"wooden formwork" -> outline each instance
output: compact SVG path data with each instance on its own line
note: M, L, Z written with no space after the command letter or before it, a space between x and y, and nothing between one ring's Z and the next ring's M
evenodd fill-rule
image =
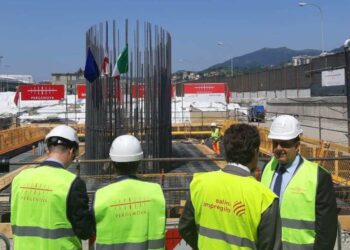
M9 152L20 148L34 143L38 141L43 140L48 131L48 128L42 127L31 127L28 126L24 127L19 127L0 131L0 155L5 154Z

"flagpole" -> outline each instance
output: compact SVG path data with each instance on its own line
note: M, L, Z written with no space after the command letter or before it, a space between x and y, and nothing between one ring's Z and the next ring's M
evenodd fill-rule
M19 127L20 125L20 117L19 119L20 115L20 111L21 105L20 107L21 103L21 95L20 86L18 87L19 89L19 99L18 104L19 102L17 115L16 122L16 128L17 126L17 118L18 120L19 125L18 123Z
M77 125L77 109L76 111L77 107L76 101L77 97L77 85L75 82L75 96L74 94L75 100L75 121Z
M65 120L67 126L68 124L68 83L67 81L65 88L66 86L66 109Z

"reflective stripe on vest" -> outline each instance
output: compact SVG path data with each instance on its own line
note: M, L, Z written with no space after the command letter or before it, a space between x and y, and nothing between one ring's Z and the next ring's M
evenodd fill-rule
M67 200L69 191L76 176L63 168L47 166L40 166L40 167L23 170L20 174L15 177L12 183L11 210L11 222L13 231L14 243L14 249L30 249L31 246L36 246L35 249L81 249L81 241L73 234L72 226L67 217Z
M152 249L156 249L163 248L164 246L164 239L160 239L158 240L149 240L144 242L136 243L126 243L106 244L96 244L97 249L102 250L137 250Z
M200 226L199 229L199 234L206 237L224 241L230 244L242 247L248 247L252 249L256 249L256 243L246 238L242 238L232 235L230 235L218 230L215 230L203 227L204 226Z
M190 186L191 201L194 207L195 215L195 220L199 227L198 244L198 249L237 249L240 247L246 247L255 250L258 239L258 234L257 230L260 224L262 214L263 214L277 196L267 188L250 176L245 177L223 172L220 170L212 172L195 174Z
M12 228L12 232L17 236L42 237L40 238L51 239L56 239L64 237L71 237L75 235L72 229L67 228L55 229L45 229L37 227L29 226L19 226L13 225Z
M283 250L314 250L314 246L313 242L312 244L299 244L287 242L283 242Z
M132 179L128 178L109 185L97 190L95 195L94 208L96 224L96 241L97 249L150 249L164 249L165 225L165 215L166 211L164 195L159 184L147 182L136 179Z
M290 228L299 229L314 230L315 228L315 222L302 220L298 220L282 218L281 220L282 222L282 227L286 227Z
M318 165L304 159L303 164L298 167L293 177L288 184L283 195L283 199L280 204L280 209L282 224L282 235L283 249L312 249L316 234L315 230L316 198L317 185ZM273 157L269 163L266 166L262 175L261 181L265 186L270 187L276 169L278 165L278 161Z

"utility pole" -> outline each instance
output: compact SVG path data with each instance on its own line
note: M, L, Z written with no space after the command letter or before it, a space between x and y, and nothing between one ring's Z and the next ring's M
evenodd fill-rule
M324 38L324 20L322 8L318 5L317 4L309 3L299 2L299 6L301 7L306 6L311 6L317 8L319 10L321 19L321 42L322 54L320 55L324 55L325 51Z
M0 56L0 69L1 69L3 56ZM1 84L1 91L3 91L3 84ZM1 70L0 71L1 74Z
M231 78L233 78L233 58L232 56L230 60L231 64ZM217 43L218 46L224 46L225 44L223 42L219 41ZM232 49L230 45L229 47Z
M8 69L9 67L10 69L11 65L4 65L2 66L7 68L6 73L6 92L10 91L8 90L9 86L8 87L9 82Z
M344 43L344 48L345 66L345 84L346 88L347 104L347 114L348 132L347 136L348 138L348 145L350 145L350 81L349 83L350 77L350 68L349 55L350 43L350 39L347 39Z

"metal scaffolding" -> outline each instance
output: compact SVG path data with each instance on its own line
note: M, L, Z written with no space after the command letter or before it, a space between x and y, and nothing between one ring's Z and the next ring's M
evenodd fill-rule
M92 83L87 82L86 111L86 159L98 159L107 158L111 142L118 136L124 134L133 134L141 141L145 158L169 157L171 153L171 44L171 35L159 26L153 26L149 23L144 23L142 31L138 20L133 28L129 28L128 20L125 20L123 27L118 27L117 22L114 20L93 26L86 32L86 50L91 49L99 69L102 69L103 60L107 55L109 59L108 71L112 72L121 50L128 48L128 72L121 75L121 79L116 79L110 74L106 75L102 74ZM155 163L149 164L143 163L141 173L148 173L159 172L162 163ZM87 168L87 174L100 174L95 165ZM131 30L134 38L129 39Z

